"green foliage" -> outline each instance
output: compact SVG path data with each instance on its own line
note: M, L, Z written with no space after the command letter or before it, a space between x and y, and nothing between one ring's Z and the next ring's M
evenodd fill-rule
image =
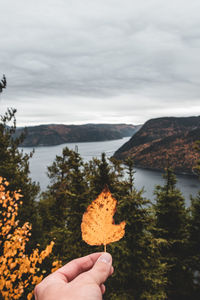
M48 175L51 181L51 185L49 185L47 191L43 193L39 205L39 210L43 228L43 234L46 239L45 243L55 237L56 239L54 250L55 255L65 261L87 254L90 251L88 246L82 241L80 228L81 224L82 216L89 202L88 186L85 177L82 158L80 156L77 152L70 150L67 147L63 149L62 156L56 156L56 158L52 165L48 169Z
M176 178L172 170L169 167L163 177L165 178L165 182L164 186L157 186L155 191L156 199L156 204L155 208L157 220L157 228L159 229L157 233L158 236L166 239L170 242L179 241L177 240L184 241L187 237L188 232L187 229L187 215L185 207L184 199L180 191L176 187Z
M190 256L189 265L192 271L194 287L194 291L193 299L199 299L200 297L200 191L197 196L192 198L191 199L191 204L190 211L191 215L190 222L190 231L189 244Z
M191 274L188 268L187 261L188 237L189 232L188 229L188 215L184 203L184 199L181 194L181 193L176 187L176 180L175 176L170 168L168 167L164 176L165 180L164 186L157 186L155 191L156 199L155 211L156 217L155 237L167 240L167 244L163 244L161 251L163 264L164 262L167 267L167 277L168 283L166 287L166 290L169 300L181 299L190 299L189 296L191 292L192 284Z
M130 192L134 191L133 190L134 178L134 172L135 174L134 167L134 162L132 158L131 157L127 157L129 158L125 159L125 164L127 171L128 175L128 179Z
M20 143L24 139L24 135L19 136L18 138L14 139L13 136L16 130L16 121L15 117L16 111L15 109L8 109L4 116L0 116L0 176L4 177L10 182L9 189L12 191L18 190L22 191L23 195L23 206L19 210L19 219L22 224L27 221L31 223L33 227L32 234L32 239L36 240L40 233L37 214L37 207L36 198L38 194L39 190L39 186L29 178L29 160L32 156L33 153L28 154L24 154L23 151L18 148Z
M110 163L107 161L105 153L102 153L101 158L102 159L93 158L92 160L85 164L85 167L86 179L89 185L90 189L90 195L94 197L101 193L106 184L108 186L112 193L114 189L115 191L116 183L121 175L122 169L121 171L120 163L114 159L110 161Z
M159 244L162 242L152 236L151 230L154 223L154 219L148 206L149 202L142 195L143 191L137 191L133 184L132 171L130 173L130 163L128 170L129 175L128 180L123 182L124 184L121 193L117 215L120 220L126 219L126 230L125 237L120 242L109 245L114 259L115 274L110 280L105 299L155 299L165 299L166 295L164 291L164 287L166 282L165 275L165 264L161 263L160 259ZM130 186L130 181L133 185Z

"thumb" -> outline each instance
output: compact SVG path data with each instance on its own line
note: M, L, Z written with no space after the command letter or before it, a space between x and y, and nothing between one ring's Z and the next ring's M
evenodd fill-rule
M99 285L105 282L109 275L111 275L112 260L112 256L108 253L106 252L101 255L96 262L93 267L88 273L94 280L98 285Z

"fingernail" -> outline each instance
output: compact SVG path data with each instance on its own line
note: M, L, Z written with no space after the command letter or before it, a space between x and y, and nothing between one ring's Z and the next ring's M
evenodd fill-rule
M111 255L109 253L105 253L101 255L98 259L98 261L105 262L103 263L109 264L110 264L110 263L112 259Z

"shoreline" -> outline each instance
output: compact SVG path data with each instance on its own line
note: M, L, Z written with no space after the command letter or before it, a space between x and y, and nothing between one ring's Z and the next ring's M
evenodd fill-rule
M184 171L178 171L174 170L174 174L176 175L180 175L187 176L194 178L198 178L199 176L196 174L190 172ZM152 171L156 171L164 174L164 169L156 168L146 167L138 165L134 165L135 168L146 170Z
M21 145L17 148L33 148L48 147L52 147L66 144L70 144L91 143L103 142L116 141L121 140L125 138L131 138L131 136L123 136L123 137L116 139L117 138L112 139L100 140L82 141L73 141L65 142L57 144L51 144L47 145L43 144L35 145L36 146L32 145L27 146L25 145Z

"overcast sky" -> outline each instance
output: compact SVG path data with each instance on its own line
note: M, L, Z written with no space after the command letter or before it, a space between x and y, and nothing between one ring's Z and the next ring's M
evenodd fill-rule
M166 116L183 116L200 115L200 0L176 0L45 0L1 0L0 15L0 78L5 72L8 82L8 88L0 95L0 110L2 114L8 106L17 108L17 126L51 123L79 124L88 123L125 123L140 124L151 118Z

